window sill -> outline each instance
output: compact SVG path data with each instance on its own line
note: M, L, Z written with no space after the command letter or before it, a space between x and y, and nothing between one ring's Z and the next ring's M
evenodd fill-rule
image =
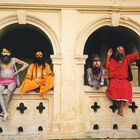
M84 86L84 89L85 93L105 93L107 88L107 86L104 86L98 89L95 89L93 86L93 88L89 86ZM137 93L135 94L139 93L140 95L140 87L132 87L133 91L133 93Z
M16 88L16 89L13 94L16 95L20 95L21 91L20 92L20 88ZM39 95L39 94L33 91L29 92L24 95ZM52 95L53 94L53 90L49 90L51 91L48 91L46 95L49 94L47 95ZM8 94L7 89L5 89L3 94L7 94L7 92Z

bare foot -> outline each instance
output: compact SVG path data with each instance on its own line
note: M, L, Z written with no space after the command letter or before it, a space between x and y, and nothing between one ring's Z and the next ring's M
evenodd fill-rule
M0 117L4 117L4 113L2 111L0 114Z
M41 88L36 88L35 91L37 93L39 93L40 89Z
M118 115L119 115L123 117L124 117L123 112L124 111L118 111Z
M6 121L9 115L7 112L5 115L4 113L3 120L4 121Z

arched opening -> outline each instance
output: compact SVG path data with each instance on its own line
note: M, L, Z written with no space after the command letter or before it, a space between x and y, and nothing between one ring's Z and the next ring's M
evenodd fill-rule
M91 56L94 54L98 54L101 59L101 61L103 64L106 58L107 52L109 48L116 48L117 45L123 45L126 51L126 54L137 52L137 51L140 52L140 39L139 35L132 30L126 27L122 26L117 27L103 26L92 33L88 38L85 44L84 51L83 53L87 55L88 55L85 66L85 70L90 66L91 60ZM137 81L138 85L140 85L140 81ZM86 83L86 77L85 79L85 85ZM140 77L140 74L137 75ZM140 79L139 77L138 79Z
M17 24L10 24L12 25L7 26L0 31L0 48L6 47L10 49L12 52L13 57L15 57L25 61L28 63L31 63L33 59L34 55L35 52L39 50L43 51L46 57L46 61L50 64L51 64L50 54L51 56L54 52L53 53L53 48L50 40L46 34L40 29L37 27L30 24L23 25ZM21 80L24 78L26 71L25 71L20 74L20 78Z

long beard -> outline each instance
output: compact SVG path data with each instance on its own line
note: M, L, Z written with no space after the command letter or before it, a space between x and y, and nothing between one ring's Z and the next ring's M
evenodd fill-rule
M124 55L122 54L117 54L117 56L115 58L117 62L120 61L122 61L124 59Z
M44 58L38 58L35 57L34 61L33 59L33 63L34 63L45 66L45 62Z
M5 55L1 55L1 60L3 64L7 64L10 63L11 59L11 56Z
M96 76L100 74L101 69L99 68L92 68L92 71L93 75L97 75Z

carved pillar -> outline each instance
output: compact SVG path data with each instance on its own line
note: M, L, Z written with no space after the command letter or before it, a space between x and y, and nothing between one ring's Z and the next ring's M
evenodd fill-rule
M79 127L79 131L84 131L85 127L85 123L86 115L85 111L88 110L84 107L87 107L86 103L87 103L85 99L86 98L84 92L84 65L86 60L88 56L86 55L79 55L75 57L76 61L76 92L78 95L78 100L77 98L78 106L78 113Z
M52 107L53 112L51 113L53 113L52 120L52 128L53 132L59 132L60 130L60 114L61 116L60 107L60 99L61 101L60 97L61 98L60 94L61 90L61 56L57 56L53 55L51 57L53 65L54 79L55 77L54 87L53 102L52 106L53 108Z

